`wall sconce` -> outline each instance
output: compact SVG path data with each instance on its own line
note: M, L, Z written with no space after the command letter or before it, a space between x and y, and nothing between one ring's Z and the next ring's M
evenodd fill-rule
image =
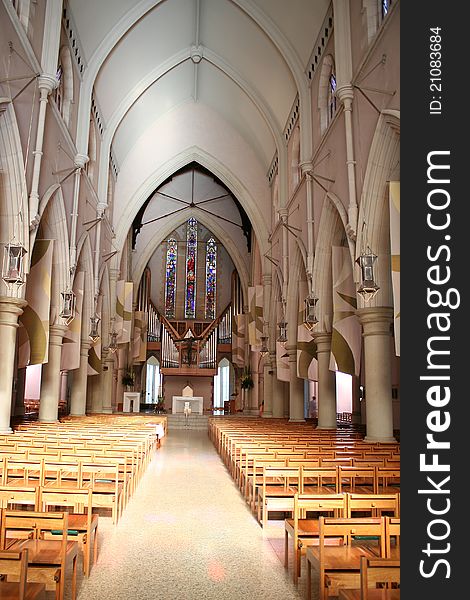
M316 314L316 305L319 299L312 294L311 294L305 298L304 319L303 324L310 333L318 322Z
M110 333L110 337L111 339L109 345L107 348L113 355L118 349L117 338L117 332L113 331L111 332Z
M2 272L2 280L9 286L13 284L19 286L23 285L25 282L24 261L24 257L27 251L23 245L12 240L4 246L4 250Z
M374 279L374 264L378 256L374 254L368 246L367 250L360 255L356 261L356 263L360 266L362 275L362 281L358 289L358 294L362 295L365 302L371 301L377 293L380 288L376 283Z
M281 320L278 324L279 331L279 335L277 339L277 341L282 343L284 344L288 341L287 334L287 327L288 323L285 320L283 316Z
M267 341L268 337L264 335L262 336L261 337L261 344L260 355L261 357L265 356L269 353L269 349L267 345Z
M76 298L75 294L70 290L64 291L66 292L61 292L62 300L62 309L59 315L64 321L67 326L71 323L75 316Z
M96 315L95 315L91 317L90 316L91 325L91 329L89 335L89 337L93 343L93 344L97 342L100 338L100 335L98 331L98 325L101 319Z

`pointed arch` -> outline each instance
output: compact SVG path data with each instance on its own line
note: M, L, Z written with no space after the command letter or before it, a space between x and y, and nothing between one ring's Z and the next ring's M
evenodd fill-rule
M374 278L380 287L379 291L368 306L393 306L392 295L389 223L388 188L388 183L391 179L399 180L400 149L400 111L383 111L379 117L369 153L359 211L358 226L358 239L356 245L356 252L358 256L362 249L368 245L378 257L375 265Z
M0 168L2 172L0 179L0 243L7 243L13 239L22 244L28 253L25 261L27 273L30 259L29 224L29 215L27 189L24 173L24 160L18 126L13 105L10 100L0 98L0 100L5 100L4 110L0 118ZM24 286L16 286L12 289L8 289L4 282L0 279L0 295L24 298Z

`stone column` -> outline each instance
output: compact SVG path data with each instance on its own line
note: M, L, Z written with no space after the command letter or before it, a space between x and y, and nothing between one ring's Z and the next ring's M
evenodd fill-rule
M15 404L14 411L14 416L24 416L25 412L24 399L25 388L26 372L26 367L17 369L16 392Z
M277 379L277 370L275 366L273 366L272 369L273 373L272 378L273 383L272 386L272 418L283 418L284 414L284 406L285 386L284 382ZM276 352L271 351L270 354L271 364L276 365Z
M0 433L11 433L10 421L11 415L12 393L13 374L16 348L16 336L18 325L18 317L23 313L23 309L27 303L25 300L1 296L0 301L0 363L1 367L0 388Z
M264 357L264 401L263 418L271 418L273 415L273 388L275 384L273 373L273 369L271 365L271 358L269 354Z
M83 340L82 338L80 349L80 367L72 372L71 405L70 414L76 416L82 416L86 414L87 379L88 375L88 353L91 346L91 342L89 339Z
M68 329L65 325L59 324L50 325L49 334L49 343L48 362L42 365L39 416L39 421L48 422L56 422L58 419L58 407L60 394L61 374L60 369L63 338Z
M361 411L360 392L359 388L360 384L360 380L358 376L353 376L352 379L352 424L361 424Z
M102 411L103 400L102 393L102 372L98 374L88 378L87 387L87 404L89 407L87 410L92 413L101 413Z
M116 395L116 411L119 411L119 404L123 405L123 397L125 389L122 383L122 378L125 372L125 367L127 363L127 347L120 347L118 350L118 367L117 372ZM121 410L122 412L122 405Z
M336 429L337 425L336 412L336 402L335 373L329 369L331 346L331 333L320 332L313 335L317 348L318 372L318 423L317 428L322 429Z
M31 187L29 198L29 204L30 226L36 228L39 224L39 184L41 168L41 164L43 153L43 144L47 104L49 95L55 87L56 83L55 77L43 73L38 80L38 84L40 93L36 137L36 145L33 154L34 158L33 165Z
M102 361L103 369L101 374L102 390L101 388L102 398L102 413L112 413L112 391L114 360L114 355L108 351L102 349Z
M363 328L365 367L366 432L366 441L379 442L395 442L393 435L392 389L391 366L391 325L393 321L393 309L388 307L369 307L356 310Z
M304 422L304 380L297 377L297 345L287 345L286 350L288 354L289 367L290 371L289 392L289 422Z

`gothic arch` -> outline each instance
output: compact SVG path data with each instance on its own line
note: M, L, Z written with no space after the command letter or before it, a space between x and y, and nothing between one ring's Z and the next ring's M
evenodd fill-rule
M369 155L365 174L358 219L358 239L356 245L357 256L368 245L378 257L374 274L380 289L374 298L369 302L369 306L393 306L391 279L389 220L388 193L388 183L391 179L399 180L400 132L400 112L388 110L382 112L378 120Z

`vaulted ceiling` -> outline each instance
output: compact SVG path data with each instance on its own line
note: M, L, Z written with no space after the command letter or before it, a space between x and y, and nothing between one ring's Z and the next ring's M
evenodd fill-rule
M258 237L265 239L270 227L270 192L266 175L277 149L284 143L283 132L301 85L306 85L305 70L329 5L329 0L142 0L68 0L68 8L78 35L86 66L82 88L92 94L104 125L101 153L102 164L107 165L111 148L119 170L115 193L114 220L118 243L122 243L139 209L154 191L176 171L192 161L197 161L213 173L230 189L246 210ZM98 195L105 199L107 191L107 173L101 169ZM85 102L81 107L82 123L86 122L88 108Z

